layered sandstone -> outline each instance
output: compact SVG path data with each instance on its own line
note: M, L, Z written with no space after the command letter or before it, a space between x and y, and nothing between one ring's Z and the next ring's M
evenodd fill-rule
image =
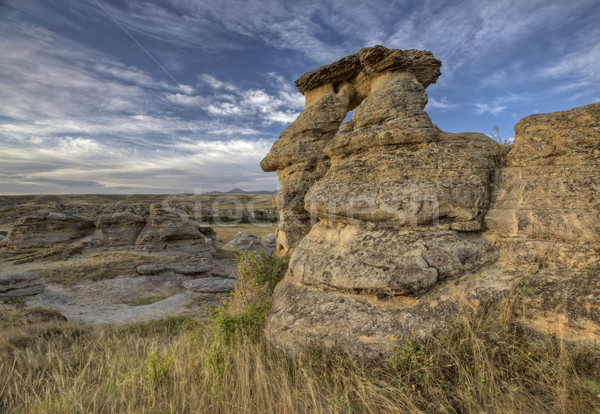
M267 337L277 346L293 354L314 342L343 348L358 356L377 357L387 352L391 335L402 339L429 334L450 324L461 307L471 311L496 300L518 283L514 271L506 268L520 260L532 263L554 256L550 261L577 262L580 269L588 270L598 263L599 204L595 184L598 180L598 105L559 114L538 115L524 119L516 126L515 144L506 161L503 157L505 150L486 135L474 133L443 133L432 121L424 110L428 99L424 89L438 77L440 63L429 52L389 50L377 45L304 75L295 83L306 98L306 109L282 135L261 165L265 171L278 172L282 190L277 198L282 220L277 234L278 252L291 254L288 273L276 289L266 329ZM600 338L600 316L590 311L584 317L586 326L596 326ZM345 115L345 110L356 108L351 120L334 130ZM582 294L570 292L571 300ZM564 276L555 286L564 285Z
M261 164L264 171L277 171L280 184L280 189L274 200L274 206L280 211L280 222L277 233L278 253L291 253L314 223L314 217L304 207L304 197L309 188L320 179L329 168L329 155L324 149L337 132L348 111L352 109L369 94L373 83L387 73L404 73L411 76L421 89L436 81L440 73L439 68L441 64L430 52L390 50L380 46L362 49L355 54L306 74L296 81L297 88L306 96L306 107L296 120L283 132ZM432 134L436 135L437 129L433 128ZM425 94L423 107L427 99ZM413 121L418 123L420 118Z
M96 229L91 239L92 245L107 246L114 246L133 245L145 225L146 220L142 216L127 212L107 214L98 216L95 222Z
M68 243L84 237L90 234L94 228L94 222L91 218L75 214L65 214L53 211L45 211L18 219L1 244L11 250L26 249L46 247L61 243Z
M214 251L212 244L212 239L202 234L201 228L196 221L188 219L187 216L171 208L165 208L158 204L153 204L150 208L150 214L143 229L139 234L136 240L136 245L151 251L158 251L170 249L193 252L207 252Z
M584 268L599 264L600 244L600 102L563 112L531 115L518 122L515 127L514 148L507 154L506 167L501 170L499 181L494 193L494 205L486 217L487 226L497 232L505 246L504 255L512 260L524 262L559 263L572 268Z

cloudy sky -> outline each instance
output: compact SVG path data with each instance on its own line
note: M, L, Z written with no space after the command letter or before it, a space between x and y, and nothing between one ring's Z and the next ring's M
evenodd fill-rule
M600 101L600 5L598 0L433 0L407 1L328 0L306 1L243 0L127 0L0 0L0 194L47 193L168 193L225 190L238 186L247 190L275 190L278 186L275 173L263 173L258 165L280 133L302 111L304 98L293 87L293 81L305 72L377 43L390 48L431 50L443 63L441 78L428 88L428 114L439 127L450 132L471 131L490 133L497 124L504 139L514 136L513 125L522 117L538 112L553 112Z

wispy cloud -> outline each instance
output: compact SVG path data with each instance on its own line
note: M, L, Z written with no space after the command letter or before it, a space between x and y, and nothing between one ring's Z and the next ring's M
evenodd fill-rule
M487 113L491 114L492 115L498 115L507 109L507 106L501 105L495 105L484 103L477 103L473 105L475 106L475 108L474 112L478 115L483 115Z
M447 98L445 97L439 100L434 99L436 98L429 97L427 105L425 109L428 110L433 109L442 111L446 111L452 109L454 109L458 107L458 105L453 103L449 102Z

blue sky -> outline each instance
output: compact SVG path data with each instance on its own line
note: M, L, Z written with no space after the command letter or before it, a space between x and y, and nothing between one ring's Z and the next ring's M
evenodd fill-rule
M169 193L223 190L238 187L248 190L272 190L278 187L275 173L262 173L258 164L281 132L303 108L303 97L295 89L292 82L305 72L377 43L390 48L431 50L443 63L441 78L427 89L429 96L427 111L437 126L449 132L474 131L489 134L497 124L504 138L512 138L516 121L532 113L560 111L600 101L600 2L596 0L543 0L375 1L165 0L161 1L67 0L0 0L0 194L55 193Z

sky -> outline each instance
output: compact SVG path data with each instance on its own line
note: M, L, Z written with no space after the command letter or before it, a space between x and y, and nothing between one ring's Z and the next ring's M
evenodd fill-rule
M435 124L449 132L475 131L490 134L498 124L502 139L512 139L516 122L529 114L559 111L600 101L600 0L451 0L390 1L320 0L316 1L232 0L127 0L0 0L0 194L85 193L194 193L239 187L245 190L276 190L279 184L275 173L263 173L258 165L280 134L303 109L304 99L292 82L304 73L377 43L390 48L431 50L443 64L439 80L428 88L429 102L426 109Z

